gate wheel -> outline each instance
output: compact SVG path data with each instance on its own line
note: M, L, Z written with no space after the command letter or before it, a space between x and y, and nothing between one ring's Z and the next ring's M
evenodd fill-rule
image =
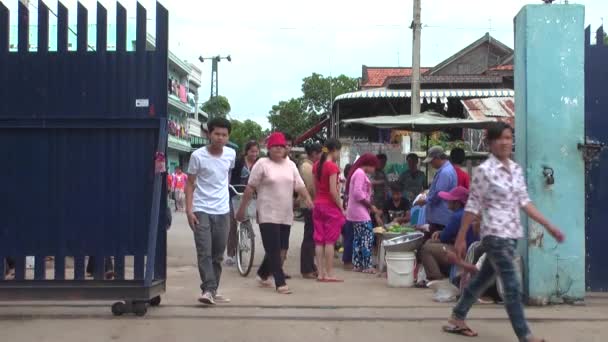
M127 312L127 305L123 302L117 302L112 305L111 310L114 316L120 316Z
M133 312L138 316L145 316L147 312L147 303L145 302L134 302L133 305Z
M159 306L161 302L161 298L160 296L156 296L150 300L150 306L155 307L155 306Z

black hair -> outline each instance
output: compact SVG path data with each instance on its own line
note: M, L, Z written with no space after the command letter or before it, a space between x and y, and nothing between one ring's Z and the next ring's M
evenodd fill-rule
M392 192L402 192L403 190L401 184L398 182L394 182L390 184L389 187Z
M305 151L308 156L310 156L314 153L319 153L322 151L322 147L321 144L317 143L310 143L312 144L307 144L305 147Z
M504 131L508 129L512 131L513 133L513 127L508 124L504 122L497 122L491 126L487 129L487 139L489 143L491 143L499 139L502 135Z
M250 149L254 147L258 147L259 149L259 143L253 139L245 144L244 151L244 155L246 155Z
M450 161L454 164L458 165L462 165L465 161L466 155L464 149L460 148L455 148L451 150L450 155Z
M229 134L231 133L231 125L230 121L225 118L218 117L210 120L207 125L208 127L208 133L212 133L215 128L225 128L227 129Z
M345 165L344 170L344 178L347 178L349 174L350 170L352 166L353 165L349 163Z
M288 133L284 133L284 135L286 142L291 142L292 144L294 143L294 139L292 135Z
M328 153L331 152L342 149L341 148L341 143L338 139L332 138L330 138L325 142L324 147L327 150L323 152L319 161L317 169L317 179L320 180L321 178L322 173L323 169L323 166L327 158Z
M379 159L378 160L382 162L382 161L386 161L388 160L387 155L383 153L380 153L375 156Z
M181 165L177 165L173 168L176 169L180 169L181 170L182 169Z
M419 160L419 156L415 153L411 153L407 155L406 160L407 161L411 160L415 160L417 163Z

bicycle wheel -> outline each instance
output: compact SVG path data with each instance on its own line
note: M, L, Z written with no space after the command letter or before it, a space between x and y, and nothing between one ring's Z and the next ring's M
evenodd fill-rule
M250 273L253 263L254 256L255 252L255 237L252 226L250 221L247 221L240 224L237 231L237 237L238 241L237 246L237 267L239 272L241 276L246 277Z

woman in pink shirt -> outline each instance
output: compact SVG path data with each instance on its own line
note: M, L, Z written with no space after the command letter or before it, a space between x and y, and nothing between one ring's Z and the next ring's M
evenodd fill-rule
M346 190L348 197L348 202L346 214L346 218L352 226L354 231L353 250L353 270L358 272L371 273L376 273L371 261L374 236L370 212L380 215L382 212L371 203L372 191L372 186L368 176L374 172L379 162L376 156L370 153L366 153L359 158L352 167L347 181Z
M249 177L248 184L236 216L237 221L244 221L245 211L254 193L258 193L256 203L258 214L258 219L263 245L266 253L263 261L257 273L259 283L264 287L272 286L268 279L272 274L277 292L281 294L287 294L291 292L285 281L285 275L282 269L281 247L289 237L290 227L293 223L293 191L297 191L304 199L307 207L312 210L313 203L296 166L290 159L285 158L287 145L285 137L281 132L275 132L268 137L267 145L269 158L261 158L254 164Z
M345 220L342 209L342 201L339 189L340 184L339 179L340 170L334 161L338 158L341 147L341 143L336 139L328 139L323 147L321 159L313 165L313 171L316 191L313 214L314 232L313 236L316 246L316 255L318 271L318 276L317 280L321 282L341 282L342 280L337 279L333 274L334 246L340 235Z
M185 211L185 188L188 176L187 174L182 172L181 166L175 166L175 172L173 176L173 187L175 195L176 207L176 211Z

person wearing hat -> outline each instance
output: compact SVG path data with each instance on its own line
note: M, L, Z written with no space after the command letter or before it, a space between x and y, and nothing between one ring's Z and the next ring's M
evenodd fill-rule
M457 175L455 170L441 146L434 146L427 151L427 158L422 162L430 165L437 170L432 182L428 193L426 199L422 199L415 203L415 205L421 206L426 205L425 213L427 221L430 225L429 229L430 233L443 230L450 220L451 214L446 201L439 197L439 192L448 192L457 186Z
M454 244L460 228L465 206L468 199L469 192L465 187L457 186L449 192L441 192L437 195L443 200L447 201L448 207L452 212L448 225L441 231L434 232L430 240L425 243L421 250L421 258L427 277L429 281L444 279L447 276L441 271L450 265L446 251L455 252ZM467 247L480 239L471 228L467 233L466 237Z
M294 190L302 197L307 208L312 209L313 203L296 166L291 160L285 158L287 142L283 133L275 132L270 135L267 141L268 157L259 159L254 165L251 171L246 189L236 216L237 221L243 221L245 217L245 211L255 191L257 198L258 219L263 245L266 253L257 273L258 281L262 287L272 287L269 278L273 276L276 290L279 294L287 294L292 293L286 283L286 278L282 268L281 250L287 250L289 239L290 228L293 223L293 194Z

